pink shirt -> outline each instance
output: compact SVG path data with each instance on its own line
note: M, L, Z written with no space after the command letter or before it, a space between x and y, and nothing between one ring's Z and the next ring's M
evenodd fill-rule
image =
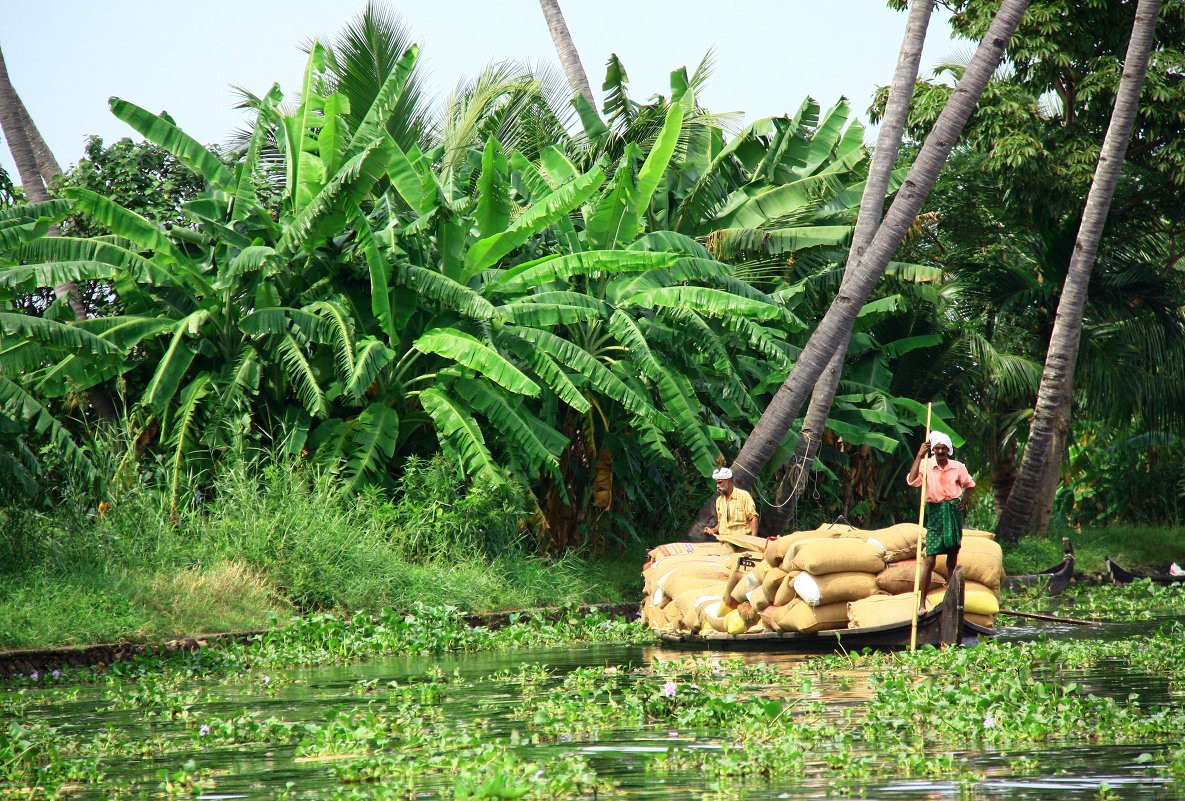
M964 489L975 487L975 483L963 463L951 459L947 461L945 469L939 467L935 460L927 458L922 463L923 467L928 464L930 469L926 479L926 501L931 502L938 502L950 500L959 497ZM916 480L910 480L907 473L907 483L911 486L921 487L921 474L920 469Z

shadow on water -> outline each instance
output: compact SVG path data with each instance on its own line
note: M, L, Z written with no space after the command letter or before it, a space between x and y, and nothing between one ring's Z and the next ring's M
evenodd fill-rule
M440 708L446 720L469 721L484 716L489 734L520 742L519 751L528 759L577 754L599 774L617 782L617 797L641 799L731 798L762 799L853 797L871 799L1009 798L1057 801L1064 799L1156 799L1185 797L1181 785L1169 785L1150 770L1148 752L1176 744L1045 745L1005 750L958 751L976 777L973 781L878 779L843 786L824 766L824 753L808 755L804 775L784 780L755 776L716 781L693 771L655 773L647 768L648 762L672 748L719 750L725 743L710 731L623 728L588 739L531 744L530 722L512 715L522 703L517 686L504 675L532 665L547 666L556 687L564 673L593 666L615 666L623 677L632 669L690 656L652 646L593 646L527 649L497 653L455 654L436 657L392 657L358 665L279 672L269 692L193 682L203 697L190 708L197 718L240 714L245 710L290 721L323 721L335 711L346 711L368 702L358 694L361 682L417 681L430 672L449 677L448 692ZM198 798L318 798L331 796L336 786L326 761L295 759L295 745L244 745L202 748L198 742L192 749L158 757L123 756L107 763L108 782L136 784L136 793L159 794L145 779L159 769L172 770L189 759L217 774L217 790ZM35 718L73 733L98 733L109 727L133 732L145 741L157 737L192 740L192 732L173 719L145 717L142 710L96 710L97 689L83 688L76 699L39 709ZM1061 671L1098 694L1124 699L1134 692L1145 703L1181 702L1180 694L1163 679L1108 662L1079 671ZM1009 626L1000 630L1000 642L1026 642L1037 638L1110 639L1138 637L1177 617L1087 629L1048 622ZM867 676L856 666L835 680L819 682L811 691L834 716L870 698ZM793 655L729 654L751 663L763 663L787 672L807 658ZM418 787L415 798L454 798L452 785ZM74 797L102 798L108 795L103 787L81 789ZM855 754L876 755L875 743L857 745Z

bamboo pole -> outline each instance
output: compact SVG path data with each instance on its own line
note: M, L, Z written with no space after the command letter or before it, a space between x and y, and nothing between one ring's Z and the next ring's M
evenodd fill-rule
M927 465L928 455L922 459L919 467L921 479L921 489L918 525L922 528L918 536L915 557L915 573L911 627L910 650L916 650L916 645L918 618L918 611L920 600L920 581L922 569L922 545L924 538L924 520L928 472ZM925 442L929 443L931 420L932 403L927 403Z
M1000 614L1033 619L1078 625L1095 626L1099 626L1110 621L1089 620L1061 617L1044 614L1023 612L1022 611L1000 608Z

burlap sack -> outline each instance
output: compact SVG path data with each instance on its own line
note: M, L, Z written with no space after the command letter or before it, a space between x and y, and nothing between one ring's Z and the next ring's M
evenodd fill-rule
M776 595L783 581L788 574L779 568L770 568L766 573L763 582L763 588L767 597L772 600Z
M681 593L693 589L716 588L715 594L720 595L723 588L726 575L722 577L694 576L675 575L665 581L661 589L664 597L673 598ZM652 597L658 598L657 591Z
M649 627L654 630L668 630L673 627L662 607L648 606L643 607L643 617Z
M998 590L1001 585L1004 577L1002 550L997 542L984 537L965 537L962 541L957 562L963 569L965 577L970 580ZM936 559L935 571L948 576L947 560L943 554Z
M771 542L765 553L765 558L771 565L778 566L782 564L790 547L807 539L824 539L839 536L839 532L827 531L821 532L814 530L800 531L779 537Z
M799 598L810 606L816 606L847 602L870 596L878 591L877 580L874 574L862 572L839 572L816 576L807 572L802 572L794 579L794 589Z
M821 537L810 537L798 540L789 544L787 548L781 564L781 569L788 572L801 569L796 566L797 553L806 545L810 543L821 542L828 542L836 538L828 536Z
M793 562L797 568L817 576L840 572L862 572L876 574L886 566L880 550L859 539L851 538L837 538L828 540L817 540L805 542L798 548Z
M720 593L705 588L688 590L674 597L672 602L680 611L681 618L689 629L695 629L701 621L700 611L710 604L719 604L722 598Z
M995 540L995 532L965 528L963 530L964 536L983 537L991 540Z
M915 523L902 523L869 532L869 540L879 543L885 550L885 558L887 562L893 562L916 558L918 537L924 529Z
M732 605L738 605L747 601L747 597L752 591L761 587L761 582L750 572L746 572L741 575L739 580L731 590L730 595L735 604Z
M912 593L900 595L878 594L863 599L849 602L848 609L849 628L868 628L912 621L914 599Z
M758 612L760 612L772 604L771 600L766 594L763 586L759 585L747 594L746 598L749 604Z
M989 628L995 628L995 615L986 615L968 612L965 609L964 617L966 621Z
M643 570L644 592L650 594L663 584L664 580L673 575L680 575L706 577L714 577L723 571L725 579L732 565L729 557L705 555L684 555L664 559Z
M811 632L847 627L847 603L836 603L813 607L800 600L796 600L776 614L775 621L780 631Z
M786 575L772 600L775 606L787 606L797 598L793 584L794 580L801 571L792 571Z
M917 562L912 559L907 561L896 562L889 565L876 576L877 585L880 590L893 595L913 592ZM946 586L946 579L935 571L931 572L930 588Z

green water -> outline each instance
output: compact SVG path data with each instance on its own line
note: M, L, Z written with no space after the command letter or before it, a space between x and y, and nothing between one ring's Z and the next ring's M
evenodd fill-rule
M581 667L610 666L631 680L652 682L654 674L632 670L687 656L652 646L579 646L431 657L391 657L365 664L244 675L232 683L196 679L179 683L170 693L193 699L175 719L162 712L169 703L125 703L123 709L106 709L119 686L80 686L74 694L27 689L23 721L50 724L64 736L88 741L108 730L131 742L167 741L168 754L138 756L124 752L103 758L104 781L67 789L69 798L162 797L168 792L158 771L175 771L191 759L190 773L207 775L211 785L172 791L177 797L270 799L277 798L454 798L452 778L438 776L395 795L381 783L343 785L333 774L342 759L300 759L297 743L256 742L224 745L205 742L193 732L205 719L226 718L250 711L287 721L319 721L368 704L382 712L387 682L416 683L430 676L447 677L443 697L434 705L443 717L444 727L479 724L490 741L515 743L514 753L531 762L578 755L615 789L597 796L648 799L727 798L763 799L851 797L873 799L949 798L1096 799L1185 799L1185 788L1156 775L1156 757L1179 742L1124 744L1049 740L1037 746L959 751L956 755L975 776L971 781L952 778L844 780L825 765L827 753L809 754L804 774L792 778L734 777L717 781L694 771L655 772L647 765L670 749L720 750L724 741L710 730L682 730L666 725L615 729L589 737L562 737L553 742L532 743L531 722L513 714L522 707L518 684L504 674L529 665L545 665L553 675L548 685L558 689L562 676ZM1060 671L1061 680L1073 679L1096 694L1126 699L1134 693L1142 703L1185 706L1185 692L1164 677L1106 662L1087 669ZM1001 641L1024 641L1039 637L1137 638L1166 621L1162 619L1086 631L1078 627L1038 624L1002 629ZM808 693L837 718L869 697L864 675L858 667L814 684ZM747 655L745 662L769 664L788 674L803 657ZM878 757L876 743L857 743L856 755ZM19 690L7 686L0 695L10 697ZM0 722L1 733L16 717Z

